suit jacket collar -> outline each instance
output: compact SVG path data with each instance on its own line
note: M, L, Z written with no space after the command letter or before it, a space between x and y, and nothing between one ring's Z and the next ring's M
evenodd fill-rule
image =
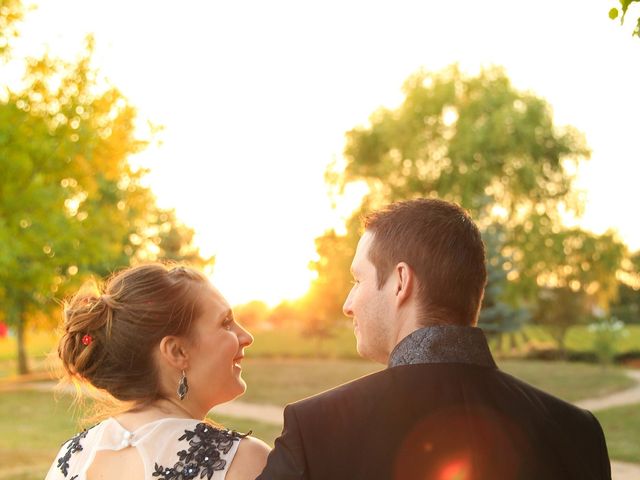
M449 325L435 325L421 328L410 334L398 343L390 355L388 366L390 368L402 365L432 363L462 363L497 368L488 346L486 339L482 330L476 327Z

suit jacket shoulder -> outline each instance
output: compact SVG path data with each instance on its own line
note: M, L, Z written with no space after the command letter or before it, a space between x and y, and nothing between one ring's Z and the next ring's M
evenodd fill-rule
M376 479L405 478L436 478L452 457L460 468L471 468L483 478L607 479L609 463L601 427L591 414L525 383L492 367L450 363L405 365L375 373L289 405L285 411L285 430L290 440L295 438L297 463L309 475L290 478L361 478Z

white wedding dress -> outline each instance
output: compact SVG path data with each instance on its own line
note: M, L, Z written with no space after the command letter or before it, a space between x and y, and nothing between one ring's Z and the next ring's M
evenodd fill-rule
M109 418L89 429L84 431L63 444L47 475L45 480L85 480L87 472L98 452L106 450L117 451L132 447L136 449L144 467L144 479L175 480L197 479L220 480L224 478L237 450L240 441L245 435L213 426L194 419L170 418L157 420L144 425L133 431L126 430L114 418Z

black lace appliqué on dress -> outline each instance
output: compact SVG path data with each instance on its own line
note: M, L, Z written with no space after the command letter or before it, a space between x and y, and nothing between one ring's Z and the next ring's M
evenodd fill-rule
M86 429L76 435L69 441L68 440L67 450L64 456L58 458L57 462L57 466L61 471L65 477L68 475L69 463L71 456L75 453L83 450L80 440L86 437L87 434L90 429ZM77 476L73 476L71 480L72 480Z
M180 441L185 440L189 442L189 449L177 453L179 460L172 468L160 466L156 462L153 477L157 477L161 480L189 480L197 477L211 479L215 471L224 470L227 461L221 458L221 453L227 454L231 449L234 443L250 434L240 434L234 431L222 430L205 423L198 423L194 430L185 430L185 434L180 437Z

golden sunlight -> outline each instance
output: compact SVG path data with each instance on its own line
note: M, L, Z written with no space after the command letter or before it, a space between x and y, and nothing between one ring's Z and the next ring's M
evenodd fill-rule
M633 249L640 248L640 224L629 217L627 203L640 175L640 166L634 157L640 77L636 46L618 26L604 18L597 2L549 3L527 11L528 22L504 19L504 2L412 3L410 17L407 8L368 4L366 22L358 5L327 2L311 14L295 1L253 2L250 16L241 4L197 2L181 5L150 1L57 0L35 2L38 8L28 15L17 50L25 55L49 49L53 54L73 57L86 33L96 34L95 62L101 72L138 107L141 118L165 126L158 141L134 160L152 170L147 179L163 207L176 208L178 217L197 231L196 241L204 253L216 255L213 280L233 304L259 298L270 304L305 293L312 277L307 265L315 254L314 237L342 223L361 191L335 209L323 179L328 164L341 158L345 131L366 123L369 115L381 105L394 106L401 98L401 82L420 66L436 70L457 60L466 71L475 71L482 65L503 64L514 84L549 100L559 124L572 124L584 132L594 155L578 172L578 186L586 192L586 211L579 224L598 232L614 227ZM290 9L299 14L299 23L288 22ZM540 35L539 25L557 23ZM617 85L600 95L602 85ZM446 122L455 122L455 112L450 112ZM582 13L578 22L574 12L578 7ZM571 69L563 67L571 57ZM581 39L567 46L572 37Z

